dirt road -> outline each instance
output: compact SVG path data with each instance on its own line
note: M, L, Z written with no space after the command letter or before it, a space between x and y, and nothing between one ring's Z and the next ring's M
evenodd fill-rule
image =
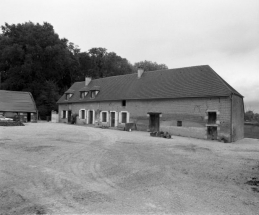
M173 136L173 139L150 137L148 133L142 132L128 132L71 125L48 123L37 123L19 127L0 127L0 214L104 214L255 214L259 214L259 187L255 184L245 183L250 180L259 180L259 140L248 139L232 144L178 137Z

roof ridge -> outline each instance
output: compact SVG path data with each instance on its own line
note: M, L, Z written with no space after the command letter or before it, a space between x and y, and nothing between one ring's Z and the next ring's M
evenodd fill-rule
M0 92L3 91L9 93L13 93L14 92L16 93L27 94L31 92L19 91L18 91L4 90L0 90Z
M168 69L164 69L149 71L143 71L146 72L150 73L163 71L176 70L181 69L192 68L199 67L210 66L208 65L199 65L197 66L191 66L183 67ZM110 78L122 76L132 75L136 75L138 73L131 73L127 74L119 75L109 76L105 77L96 79L92 79L92 81L95 80L105 79ZM77 82L73 82L75 83L79 83L84 82L86 81L79 81Z

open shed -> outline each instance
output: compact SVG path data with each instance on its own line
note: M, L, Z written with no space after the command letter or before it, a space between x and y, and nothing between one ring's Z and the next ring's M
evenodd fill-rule
M13 118L11 119L17 120L17 119L24 122L37 122L37 110L35 102L31 93L30 92L14 91L0 90L0 117Z

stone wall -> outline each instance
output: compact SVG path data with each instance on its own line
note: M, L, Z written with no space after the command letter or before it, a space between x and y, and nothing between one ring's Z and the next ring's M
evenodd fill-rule
M126 107L122 106L122 101L93 102L89 103L85 103L65 104L59 105L59 116L60 122L67 122L67 118L62 118L63 114L62 113L63 110L72 110L72 114L75 113L79 114L77 124L87 124L89 119L81 119L79 112L82 108L87 111L94 110L95 114L95 124L104 125L110 125L110 120L109 116L108 122L104 123L100 122L100 115L101 111L115 111L117 115L116 122L117 120L117 126L123 126L123 123L120 123L120 117L119 113L126 110L129 114L129 122L136 123L138 130L148 131L149 127L149 112L154 112L161 113L160 118L160 131L167 131L171 134L204 139L207 139L207 131L208 111L213 111L217 112L217 120L218 138L222 137L230 139L231 121L231 101L229 97L219 97L215 98L197 98L175 99L144 100L126 100ZM182 121L182 127L177 126L177 121Z

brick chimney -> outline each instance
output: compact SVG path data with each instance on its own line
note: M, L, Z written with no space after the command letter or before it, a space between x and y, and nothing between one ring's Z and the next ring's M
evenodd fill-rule
M85 86L89 86L87 85L91 82L91 78L89 77L85 77Z
M141 77L144 72L144 69L140 67L138 67L138 78L142 78Z

